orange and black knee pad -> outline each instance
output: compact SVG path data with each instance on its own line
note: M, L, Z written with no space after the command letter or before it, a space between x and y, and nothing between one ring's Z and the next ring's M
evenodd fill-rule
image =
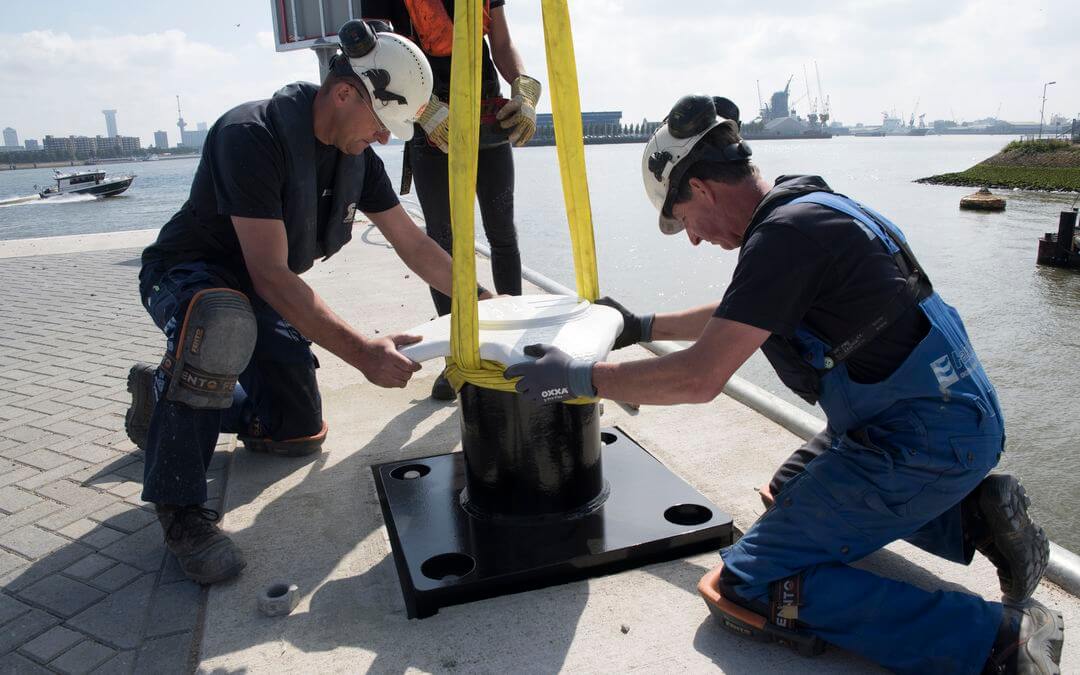
M226 409L232 404L233 392L239 375L247 365L256 344L257 330L256 318L247 297L241 292L227 288L212 288L199 291L191 299L177 339L175 353L165 355L160 366L170 378L164 395L166 399L182 403L196 409Z
M732 592L724 596L722 580L723 568L722 563L702 577L698 584L698 590L710 611L723 628L736 634L762 642L775 642L788 646L804 656L816 656L825 650L825 641L799 628L797 615L801 592L799 575L774 583L772 590L772 598L767 617L734 601L735 596Z

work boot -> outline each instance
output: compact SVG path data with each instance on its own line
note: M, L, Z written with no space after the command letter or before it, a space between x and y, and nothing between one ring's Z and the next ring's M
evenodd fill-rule
M320 451L328 432L328 427L324 420L321 430L317 433L310 436L281 440L274 440L270 438L242 435L238 435L238 439L243 443L246 450L292 457L311 455Z
M453 387L447 378L444 370L436 379L432 387L431 394L432 398L439 401L452 401L456 399L456 393Z
M1004 602L1008 604L1022 604L1029 599L1043 576L1049 560L1049 541L1042 528L1034 524L1027 512L1030 501L1018 479L1008 474L994 474L986 477L974 491L964 499L962 506L965 533L977 550L989 559L997 569Z
M127 382L127 390L132 394L132 402L125 416L125 430L129 439L140 449L145 449L146 442L156 397L154 382L157 367L146 363L136 363L129 371Z
M179 506L162 504L155 504L157 515L165 535L165 545L176 557L185 575L196 583L207 585L227 580L237 576L246 565L242 552L215 523L220 517L219 512L196 505Z
M1021 608L1005 605L1002 620L989 656L982 672L987 675L1060 675L1059 665L1063 646L1064 624L1061 613L1049 609L1032 599L1027 605Z

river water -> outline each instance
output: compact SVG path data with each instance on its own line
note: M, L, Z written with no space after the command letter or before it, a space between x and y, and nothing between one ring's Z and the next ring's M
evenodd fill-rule
M1080 359L1080 274L1035 266L1037 238L1056 228L1058 213L1071 205L1076 195L1011 192L1007 212L994 214L959 211L958 200L972 189L915 184L913 178L963 169L997 152L1009 138L985 136L928 136L755 142L754 158L769 179L781 174L811 173L823 176L834 188L881 211L904 229L914 250L943 297L961 311L973 343L1000 394L1007 421L1007 450L999 468L1019 474L1032 497L1034 513L1056 542L1080 551L1080 489L1072 462L1080 431L1080 404L1075 371ZM658 232L655 213L643 193L640 171L641 144L587 146L586 155L602 292L615 296L636 311L662 311L720 300L738 255L706 244L694 249L684 236L665 237ZM107 165L109 172L135 172L139 177L124 195L103 200L69 199L39 201L0 207L0 239L128 230L159 227L184 200L197 163L194 159ZM516 149L516 215L524 263L571 287L574 280L560 179L554 147ZM32 194L33 184L48 185L52 169L0 172L0 199ZM759 354L741 369L741 376L807 409L811 409L785 390ZM401 146L379 148L395 185L400 172ZM700 429L697 433L724 434L724 429Z

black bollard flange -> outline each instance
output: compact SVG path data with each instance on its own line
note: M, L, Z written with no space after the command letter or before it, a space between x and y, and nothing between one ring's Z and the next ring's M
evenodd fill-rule
M518 395L465 385L460 393L464 451L372 466L409 618L423 618L435 614L440 607L553 585L716 549L732 543L732 519L666 467L618 428L600 429L596 405L530 405Z

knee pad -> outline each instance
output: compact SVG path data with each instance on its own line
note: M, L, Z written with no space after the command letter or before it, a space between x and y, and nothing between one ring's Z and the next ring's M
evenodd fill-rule
M699 594L703 597L710 612L723 628L733 633L761 642L775 642L786 646L805 656L816 656L825 650L824 640L798 627L797 610L800 600L799 576L793 577L776 582L771 589L769 604L750 602L742 599L729 587L722 563L703 576L698 585Z
M239 375L247 365L256 344L257 328L256 318L247 297L241 292L226 288L213 288L200 291L191 299L177 340L175 353L165 355L161 368L171 377L164 396L169 400L183 403L195 409L225 409L231 406L235 386Z

